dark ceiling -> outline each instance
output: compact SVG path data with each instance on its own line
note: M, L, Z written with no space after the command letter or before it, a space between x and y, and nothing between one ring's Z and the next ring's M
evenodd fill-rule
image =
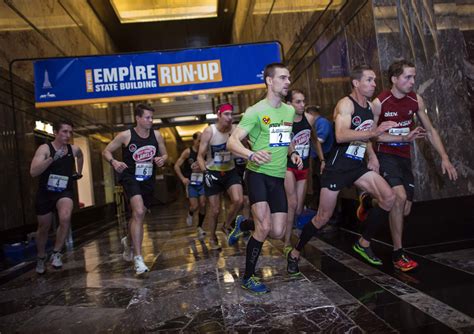
M218 0L218 18L210 18L158 22L136 23L121 24L109 0L88 0L88 2L104 25L108 31L116 46L118 52L133 52L190 48L227 44L231 43L232 26L237 0Z

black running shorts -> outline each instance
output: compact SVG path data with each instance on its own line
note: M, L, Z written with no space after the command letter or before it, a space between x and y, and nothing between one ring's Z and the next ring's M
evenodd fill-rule
M412 172L411 159L398 156L397 155L382 153L378 152L377 155L379 161L380 167L380 173L391 187L403 185L407 196L407 200L413 201L414 191L414 177Z
M143 200L144 205L148 210L152 204L155 182L154 176L150 180L142 181L137 181L133 175L127 174L122 174L119 179L119 183L123 186L125 194L129 200L134 196L141 195Z
M250 205L260 202L267 202L269 205L271 213L283 212L287 213L288 209L286 195L284 185L284 178L274 177L248 170L246 170L246 182L248 189Z
M41 191L37 193L35 208L36 214L40 216L40 215L44 215L54 211L56 208L56 204L58 200L65 197L73 200L73 190L64 190L63 192L59 192Z
M224 171L215 171L207 170L204 179L204 186L205 194L207 197L219 194L227 190L233 185L237 184L241 185L242 183L241 179L236 170L232 169L233 170L222 172Z
M357 180L362 176L370 171L363 162L358 166L351 166L350 168L344 169L339 166L338 168L325 168L321 176L321 188L327 188L333 191L339 191L346 187L352 186L356 180Z

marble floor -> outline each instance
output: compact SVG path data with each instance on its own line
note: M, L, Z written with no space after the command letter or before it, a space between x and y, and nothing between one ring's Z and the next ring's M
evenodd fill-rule
M286 261L282 254L282 242L273 240L265 243L258 264L258 274L271 289L271 293L261 296L254 296L240 288L240 279L243 273L245 258L245 237L232 247L227 246L224 234L219 231L218 236L223 249L219 251L210 250L208 239L197 239L196 227L186 227L184 201L178 201L169 205L153 208L147 219L143 248L145 261L152 271L143 277L136 277L130 263L122 261L120 242L121 230L117 222L109 222L106 227L98 226L95 234L65 254L63 270L49 269L45 275L39 276L32 269L0 285L0 333L140 333L144 332L169 333L300 333L474 333L474 278L471 249L429 254L413 254L422 266L416 273L405 274L394 271L389 264L376 268L363 263L349 248L357 236L352 231L337 229L311 241L304 250L304 259L300 262L301 276L293 279L286 274ZM374 249L389 263L389 248L386 244L374 242Z

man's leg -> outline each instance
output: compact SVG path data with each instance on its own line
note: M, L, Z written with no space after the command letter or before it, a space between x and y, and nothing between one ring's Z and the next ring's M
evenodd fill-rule
M194 214L199 208L198 198L196 197L189 197L189 210L186 222L188 226L192 226L193 222L193 218Z
M56 233L56 238L52 256L51 258L52 266L57 269L61 268L63 264L61 259L62 255L61 252L70 229L70 224L73 206L73 202L71 198L67 197L61 197L56 203L56 207L58 215L59 221L58 227Z
M372 238L375 234L381 224L388 220L388 216L395 200L395 196L391 188L385 180L378 174L372 171L369 171L357 179L354 183L356 186L369 193L377 201L378 205L369 210L366 222L366 226L360 238L353 247L353 249L371 264L377 265L381 265L382 261L375 255L370 247L370 243Z
M232 184L227 190L227 192L230 198L231 202L230 208L229 208L224 227L226 230L232 227L231 226L231 225L235 218L238 212L241 208L243 204L243 189L241 184Z
M67 197L63 197L58 200L56 204L57 212L58 214L59 222L57 230L55 243L53 251L56 252L62 251L61 250L64 245L67 236L69 232L71 218L73 207L73 202L71 198Z
M260 294L269 292L269 289L255 277L256 264L264 242L271 229L271 215L269 206L267 202L256 202L251 207L255 223L255 230L249 240L246 249L246 262L245 271L242 282L242 287L256 294Z
M295 213L297 209L298 202L296 186L296 180L295 176L292 171L287 170L285 176L284 185L287 199L288 207L287 219L286 226L284 242L284 255L290 250L287 247L291 246L290 240L294 221L295 217Z
M332 215L336 205L339 191L333 191L326 188L322 188L320 192L320 201L318 211L316 215L303 229L299 239L294 249L290 252L290 257L298 259L302 250L308 241L309 242L314 235L318 231L328 222Z
M218 194L214 195L208 196L209 206L209 219L208 219L210 231L210 237L211 249L212 249L216 250L221 248L219 247L218 246L218 241L216 233L217 223L218 218L220 211L220 194Z
M134 256L142 256L143 228L143 224L147 209L144 205L142 195L135 195L130 198L130 204L132 212L132 216L129 223L130 231L130 235L132 240L132 244L134 249Z
M394 204L390 213L390 227L392 238L394 251L398 250L402 248L402 239L403 227L404 213L407 197L406 192L403 185L391 187L395 195L395 199Z
M202 229L202 225L203 225L206 212L206 198L204 195L200 195L198 200L199 202L199 214L198 227L201 227Z
M37 215L38 222L38 226L35 239L36 243L37 251L37 259L36 272L39 274L44 274L46 270L46 262L47 258L46 249L46 245L48 237L48 233L51 226L52 220L52 211L43 215Z

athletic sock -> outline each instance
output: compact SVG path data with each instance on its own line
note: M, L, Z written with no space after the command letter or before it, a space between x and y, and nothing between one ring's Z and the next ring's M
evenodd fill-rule
M398 261L401 257L403 253L403 249L401 248L397 250L394 250L392 254L392 259L394 262Z
M366 226L361 236L366 240L370 242L372 238L375 234L381 225L387 222L389 216L389 212L383 209L378 206L376 206L369 210L366 222Z
M204 221L205 215L206 214L203 214L199 213L198 227L202 227Z
M318 233L319 229L315 227L311 221L304 226L304 227L301 234L297 244L296 243L295 249L301 252L304 247L311 239L314 236Z
M261 242L253 238L253 235L249 240L247 245L246 254L246 261L245 272L243 278L246 279L250 278L255 272L256 264L262 248L263 244L263 242Z

